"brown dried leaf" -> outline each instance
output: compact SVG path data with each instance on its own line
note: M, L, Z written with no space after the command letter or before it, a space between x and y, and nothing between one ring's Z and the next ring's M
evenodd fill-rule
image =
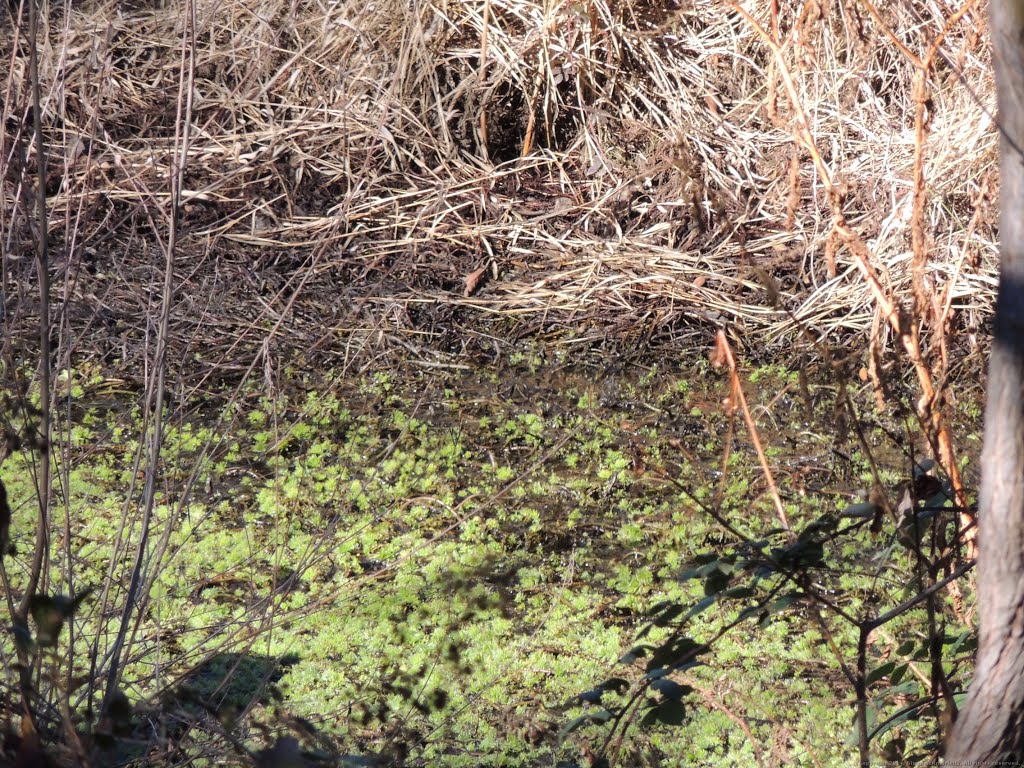
M472 295L479 286L487 266L483 266L468 274L464 278L465 286L464 297L468 297Z
M710 357L710 363L713 368L718 369L726 365L728 358L727 342L724 334L720 332L716 335L716 339Z

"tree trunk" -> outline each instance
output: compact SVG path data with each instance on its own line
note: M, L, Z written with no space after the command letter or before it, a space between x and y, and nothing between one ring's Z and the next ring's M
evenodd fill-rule
M990 22L1001 134L1000 189L1000 276L989 377L982 462L979 526L978 597L980 632L974 682L949 740L946 757L951 764L986 764L1024 760L1024 155L1021 150L1024 145L1024 0L990 0Z

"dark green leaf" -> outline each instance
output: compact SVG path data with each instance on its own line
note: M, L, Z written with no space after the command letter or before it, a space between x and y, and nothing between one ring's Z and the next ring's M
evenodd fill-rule
M567 736L587 724L608 722L614 715L608 710L602 710L595 713L590 713L577 717L570 721L559 731L558 738L559 744L562 744Z
M912 679L905 681L898 685L894 685L889 688L886 693L890 696L895 696L918 695L921 693L921 684L916 680Z
M894 728L905 722L912 720L916 720L920 715L922 709L931 703L923 700L915 705L910 705L905 709L890 719L882 723L877 730L869 734L872 739L878 738Z
M559 744L562 744L568 735L582 727L592 722L590 714L588 714L579 716L571 720L562 727L558 734L558 738Z
M880 751L883 758L887 763L896 764L900 764L903 755L906 747L906 740L902 738L894 738L880 746Z
M894 662L886 662L868 673L865 683L868 686L887 676L895 669L896 665Z
M950 656L956 655L965 644L969 650L973 650L974 643L976 636L974 630L964 630L957 635L952 637L948 637L944 638L944 643L950 646L946 653Z
M862 502L847 506L839 515L844 518L872 519L877 512L878 508L875 504L868 502Z
M901 644L896 651L896 654L900 656L905 656L911 653L917 646L917 641L913 640L908 640Z
M900 684L909 668L909 664L901 664L894 669L890 676L890 686L896 686Z

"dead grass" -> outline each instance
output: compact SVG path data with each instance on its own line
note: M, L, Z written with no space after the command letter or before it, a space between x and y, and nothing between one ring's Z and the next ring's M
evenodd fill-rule
M448 334L450 345L490 336L487 318L513 319L516 332L572 328L566 339L626 343L706 337L723 322L753 346L797 343L797 319L828 344L861 343L875 322L875 302L853 259L835 239L827 188L797 133L798 119L772 51L729 3L590 0L584 2L393 0L288 3L277 0L198 0L192 52L186 11L137 3L86 2L48 8L41 66L49 173L47 184L56 284L68 322L108 356L131 359L148 336L159 296L161 252L169 227L179 74L194 63L193 118L180 215L176 304L171 319L173 357L241 367L239 350L314 349L351 359ZM865 2L822 6L788 2L774 21L763 2L743 6L776 37L821 159L841 189L845 222L865 243L888 296L910 297L915 145L914 63L904 50L921 56L956 10L941 4L885 4L874 18ZM973 8L947 31L928 81L924 169L928 291L951 308L948 326L973 347L993 301L996 133L992 121L994 98L983 9ZM11 72L3 85L1 149L5 311L12 323L32 322L28 185L35 167L24 24L0 27L0 50ZM464 278L484 267L471 292Z

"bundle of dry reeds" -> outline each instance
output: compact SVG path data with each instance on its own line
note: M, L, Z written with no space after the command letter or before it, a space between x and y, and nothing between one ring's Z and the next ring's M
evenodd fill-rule
M45 38L39 46L49 214L57 297L83 333L95 332L109 353L124 354L142 336L162 279L159 255L174 215L171 182L180 157L183 167L171 332L179 352L216 357L223 365L244 340L355 352L456 325L465 331L498 314L532 328L573 328L573 338L667 338L726 323L767 345L802 338L798 324L828 342L885 325L842 231L861 239L887 296L910 299L914 268L946 327L971 334L982 325L994 296L995 101L983 8L932 3L792 3L652 2L648 0L373 0L202 0L163 8L133 1L43 5ZM39 154L32 137L26 24L19 15L0 29L5 67L0 145L5 290L27 319L33 309L16 276L30 274L30 182Z

